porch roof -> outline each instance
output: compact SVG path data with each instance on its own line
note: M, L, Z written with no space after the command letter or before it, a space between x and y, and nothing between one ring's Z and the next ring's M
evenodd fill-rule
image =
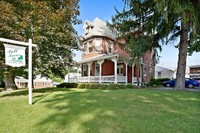
M103 54L98 56L97 56L89 58L90 59L81 60L83 61L78 62L78 64L87 63L88 62L95 61L103 59L108 59L114 57L119 57L119 54L107 54L109 55L105 54Z

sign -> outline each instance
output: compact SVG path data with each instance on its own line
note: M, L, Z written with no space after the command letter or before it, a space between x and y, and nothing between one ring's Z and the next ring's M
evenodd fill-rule
M17 67L25 66L25 51L26 47L12 45L6 44L4 44L5 48L5 58L6 62L5 64L10 66Z

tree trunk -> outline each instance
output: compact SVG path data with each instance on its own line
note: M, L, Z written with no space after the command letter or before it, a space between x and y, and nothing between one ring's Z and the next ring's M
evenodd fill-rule
M15 72L12 67L8 66L7 69L8 70L4 72L4 78L5 86L4 90L9 90L10 89L14 90L18 89L16 85L15 84L14 77L15 79Z
M181 25L181 32L180 39L179 48L178 63L176 77L176 81L175 88L173 89L177 90L181 90L185 89L185 76L186 64L187 52L188 40L189 26L189 22L184 22L182 18Z
M136 68L137 72L136 70L137 76L137 86L139 89L140 85L140 79L139 79L141 75L140 74L140 64L138 63L136 64L137 68L136 66L137 70Z

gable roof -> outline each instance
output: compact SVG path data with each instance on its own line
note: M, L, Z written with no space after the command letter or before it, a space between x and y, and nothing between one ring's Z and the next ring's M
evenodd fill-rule
M174 71L168 68L163 67L156 65L155 67L155 71Z
M107 24L103 21L96 17L93 21L93 22L88 21L90 20L85 20L83 27L84 31L85 29L85 34L83 36L84 39L91 38L89 37L96 36L103 36L108 37L114 40L116 39L116 35L112 32L112 30L108 28ZM86 30L87 27L92 27L90 31L88 32L86 32L87 28Z
M194 66L189 66L189 68L200 68L200 65L192 65Z

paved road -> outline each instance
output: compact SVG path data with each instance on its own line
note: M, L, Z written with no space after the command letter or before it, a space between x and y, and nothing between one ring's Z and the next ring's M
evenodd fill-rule
M185 88L186 91L196 92L200 92L200 87L197 87L193 88ZM173 90L173 88L171 87L161 87L157 89L168 90Z

